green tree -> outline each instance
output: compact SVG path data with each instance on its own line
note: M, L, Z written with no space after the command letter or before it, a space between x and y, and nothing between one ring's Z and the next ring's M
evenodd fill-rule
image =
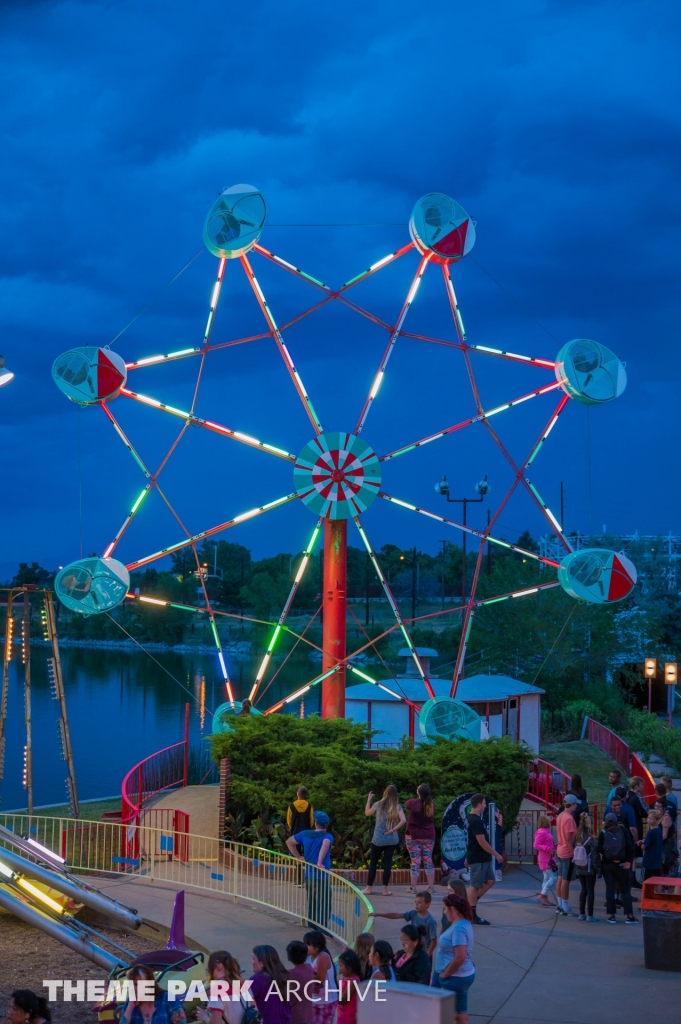
M51 587L56 575L55 569L51 571L43 567L37 562L33 561L30 565L26 562L20 562L17 572L11 581L9 586L14 586L35 585L41 588Z

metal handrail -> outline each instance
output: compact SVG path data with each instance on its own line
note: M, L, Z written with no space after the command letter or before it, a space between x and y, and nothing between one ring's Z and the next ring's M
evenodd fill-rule
M186 785L185 754L185 740L165 748L150 755L131 768L124 778L121 785L121 822L126 823L132 821L140 814L144 800L158 793L180 785ZM170 769L179 768L179 771L170 771L171 776L163 785L149 786L145 785L149 774L148 769L160 767L160 779L164 778L164 771L167 765ZM166 757L172 750L183 757ZM177 764L173 765L174 760Z
M352 945L358 934L369 929L373 918L373 908L363 893L347 879L333 871L302 864L289 855L245 844L147 826L143 823L93 822L75 819L0 813L0 822L17 835L30 835L44 846L63 857L71 872L114 877L121 881L128 877L136 883L162 881L186 890L207 891L283 913L302 923L323 929L343 944ZM5 843L0 835L0 848Z
M568 792L571 782L571 776L553 764L537 757L528 762L528 780L527 797L543 802L546 809L558 806L562 801L562 797Z

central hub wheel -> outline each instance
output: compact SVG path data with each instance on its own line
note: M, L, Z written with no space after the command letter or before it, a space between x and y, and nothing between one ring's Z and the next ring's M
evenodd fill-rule
M373 450L362 440L354 434L333 432L320 435L306 445L297 459L294 470L294 483L300 498L315 514L334 520L351 518L364 512L377 496L381 482L381 472L379 460Z

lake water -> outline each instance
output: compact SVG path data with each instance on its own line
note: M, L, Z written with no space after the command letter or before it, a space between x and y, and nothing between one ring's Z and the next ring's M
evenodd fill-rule
M190 703L190 744L197 747L211 732L212 712L227 698L215 653L152 652L157 664L143 651L61 646L60 650L79 797L85 799L117 795L125 773L143 757L183 739L184 706ZM57 702L52 698L47 670L48 647L31 646L34 806L66 802L66 767L60 756ZM3 811L26 806L26 793L22 784L23 750L25 742L22 663L18 645L10 663L10 684L6 728L5 771L0 790ZM320 672L319 663L304 656L291 658L259 704L264 710ZM260 658L224 653L237 700L248 695ZM320 692L317 686L305 695L305 715L319 710ZM298 702L290 710L299 712Z

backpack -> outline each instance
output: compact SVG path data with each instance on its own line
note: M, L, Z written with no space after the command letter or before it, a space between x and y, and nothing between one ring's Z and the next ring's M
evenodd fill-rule
M573 860L575 867L588 869L589 865L589 856L584 845L580 844L575 846L573 854Z
M604 860L608 862L619 861L621 862L625 860L626 852L626 845L623 831L621 825L616 828L610 829L606 829L603 834L603 854Z
M241 1005L243 1009L242 1024L262 1024L262 1016L255 1006L252 1002L246 1003L243 998L243 996L240 996ZM226 1022L226 1019L223 1012L223 1022Z

